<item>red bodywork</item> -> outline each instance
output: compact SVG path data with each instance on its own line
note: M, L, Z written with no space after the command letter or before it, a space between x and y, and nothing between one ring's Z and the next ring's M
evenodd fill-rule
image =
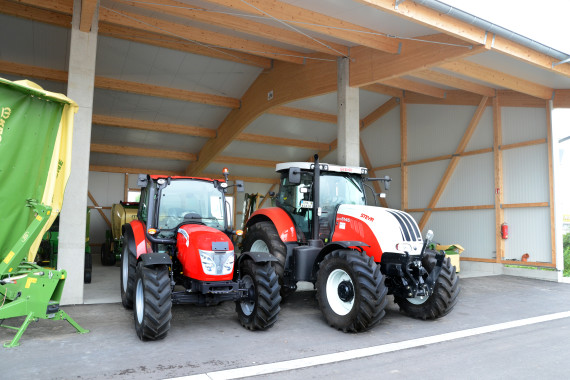
M202 225L194 224L187 224L179 228L186 232L187 236L179 231L177 234L177 241L176 246L178 251L177 256L183 268L183 275L190 278L202 281L230 281L233 277L233 271L226 275L208 275L203 272L199 251L197 250L212 251L212 242L226 242L229 250L234 250L234 246L226 234L214 228Z
M363 221L352 216L342 214L338 213L336 217L336 222L334 233L332 237L332 242L339 241L360 241L369 245L369 247L364 247L368 256L374 257L374 262L381 262L382 250L374 233L368 225ZM344 229L339 228L339 223L344 223Z
M287 213L283 210L279 208L275 207L270 207L257 210L251 216L250 221L257 215L262 215L270 219L273 223L277 230L277 232L283 242L293 242L297 241L297 235L295 227L293 222Z
M152 252L150 242L146 239L145 232L146 226L141 220L135 220L130 223L133 231L135 243L136 250L136 254L137 260L141 254L146 254L144 253Z

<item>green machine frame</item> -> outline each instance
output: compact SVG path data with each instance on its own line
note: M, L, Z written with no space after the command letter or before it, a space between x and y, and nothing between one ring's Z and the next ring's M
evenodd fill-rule
M21 337L31 322L41 319L66 320L81 334L90 332L80 326L64 311L58 308L67 274L65 270L53 270L44 268L24 260L34 240L38 235L48 220L51 208L29 199L28 206L32 208L36 216L12 249L0 262L0 298L2 298L0 309L0 321L10 318L25 316L25 320L19 328L0 324L3 327L17 330L15 337L9 342L4 344L4 348L18 346Z

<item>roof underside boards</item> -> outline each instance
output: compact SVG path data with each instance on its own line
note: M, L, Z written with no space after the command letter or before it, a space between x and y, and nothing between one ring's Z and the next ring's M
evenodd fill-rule
M453 102L476 107L482 95L493 97L496 90L512 90L539 106L552 97L552 89L570 89L570 71L567 63L550 69L547 58L529 50L523 58L518 47L511 53L500 52L489 45L487 51L476 44L473 36L485 33L471 28L459 40L456 33L440 34L454 26L445 18L431 20L433 26L411 11L406 15L396 14L392 8L372 5L366 0L292 0L288 1L260 0L241 1L221 0L102 0L100 4L91 154L91 169L121 172L133 169L188 173L198 167L200 172L215 173L228 165L233 174L251 178L276 178L271 165L276 161L303 161L318 152L330 161L336 156L336 122L337 104L335 62L338 57L350 56L352 66L360 77L359 107L362 128L381 128L383 116L398 118L397 99L405 96L413 103ZM65 92L71 32L69 28L73 1L0 0L0 76L9 79L31 79L50 91ZM382 153L367 143L372 166L378 166ZM463 47L436 44L426 39L451 42ZM405 10L414 1L410 0L400 6ZM413 12L430 13L417 6ZM373 56L369 66L360 62Z

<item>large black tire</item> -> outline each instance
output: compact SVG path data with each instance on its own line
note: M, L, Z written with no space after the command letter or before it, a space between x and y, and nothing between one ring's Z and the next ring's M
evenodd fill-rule
M115 265L116 261L116 258L114 253L108 243L109 242L104 242L101 248L101 264L104 266L110 266Z
M375 263L372 257L368 257L365 253L352 250L336 250L331 253L321 262L317 276L317 299L321 310L329 325L345 332L361 332L369 329L379 322L385 315L387 289L384 283L384 277L380 270L380 266Z
M92 257L90 251L88 254L86 251L85 255L84 274L84 283L86 284L90 284L92 280Z
M459 278L456 274L455 266L452 266L448 257L443 262L441 271L435 285L434 291L430 297L426 298L417 297L412 299L394 296L395 301L399 306L401 311L412 317L425 320L430 319L435 319L447 315L457 303L458 295L460 291ZM435 251L427 250L422 262L422 266L430 273L436 265Z
M258 222L249 227L244 238L242 251L259 252L267 252L274 256L278 261L273 263L281 288L280 293L283 298L292 293L294 289L283 287L283 281L284 269L287 251L286 247L279 236L275 227L272 222L266 221Z
M240 278L245 284L253 298L249 300L236 301L236 309L241 325L250 330L264 330L273 326L277 320L280 309L280 305L281 299L278 278L273 267L268 263L256 263L251 260L245 259L240 266Z
M167 334L170 328L170 322L172 318L171 308L172 304L169 270L167 266L146 267L140 262L137 267L137 273L133 297L134 299L134 315L135 329L138 337L142 340L156 340L163 339Z
M133 292L135 280L137 260L134 254L130 253L128 249L128 242L125 237L121 259L121 269L120 273L121 285L121 300L124 307L128 309L131 309L133 305Z

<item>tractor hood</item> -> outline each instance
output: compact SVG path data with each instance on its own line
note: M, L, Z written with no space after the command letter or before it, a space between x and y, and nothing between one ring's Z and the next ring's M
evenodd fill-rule
M417 255L421 253L423 242L420 231L416 222L408 213L399 210L361 205L344 205L339 206L336 217L333 241L354 240L359 240L369 245L370 254L374 256L376 261L380 261L381 252L392 252L404 254Z

